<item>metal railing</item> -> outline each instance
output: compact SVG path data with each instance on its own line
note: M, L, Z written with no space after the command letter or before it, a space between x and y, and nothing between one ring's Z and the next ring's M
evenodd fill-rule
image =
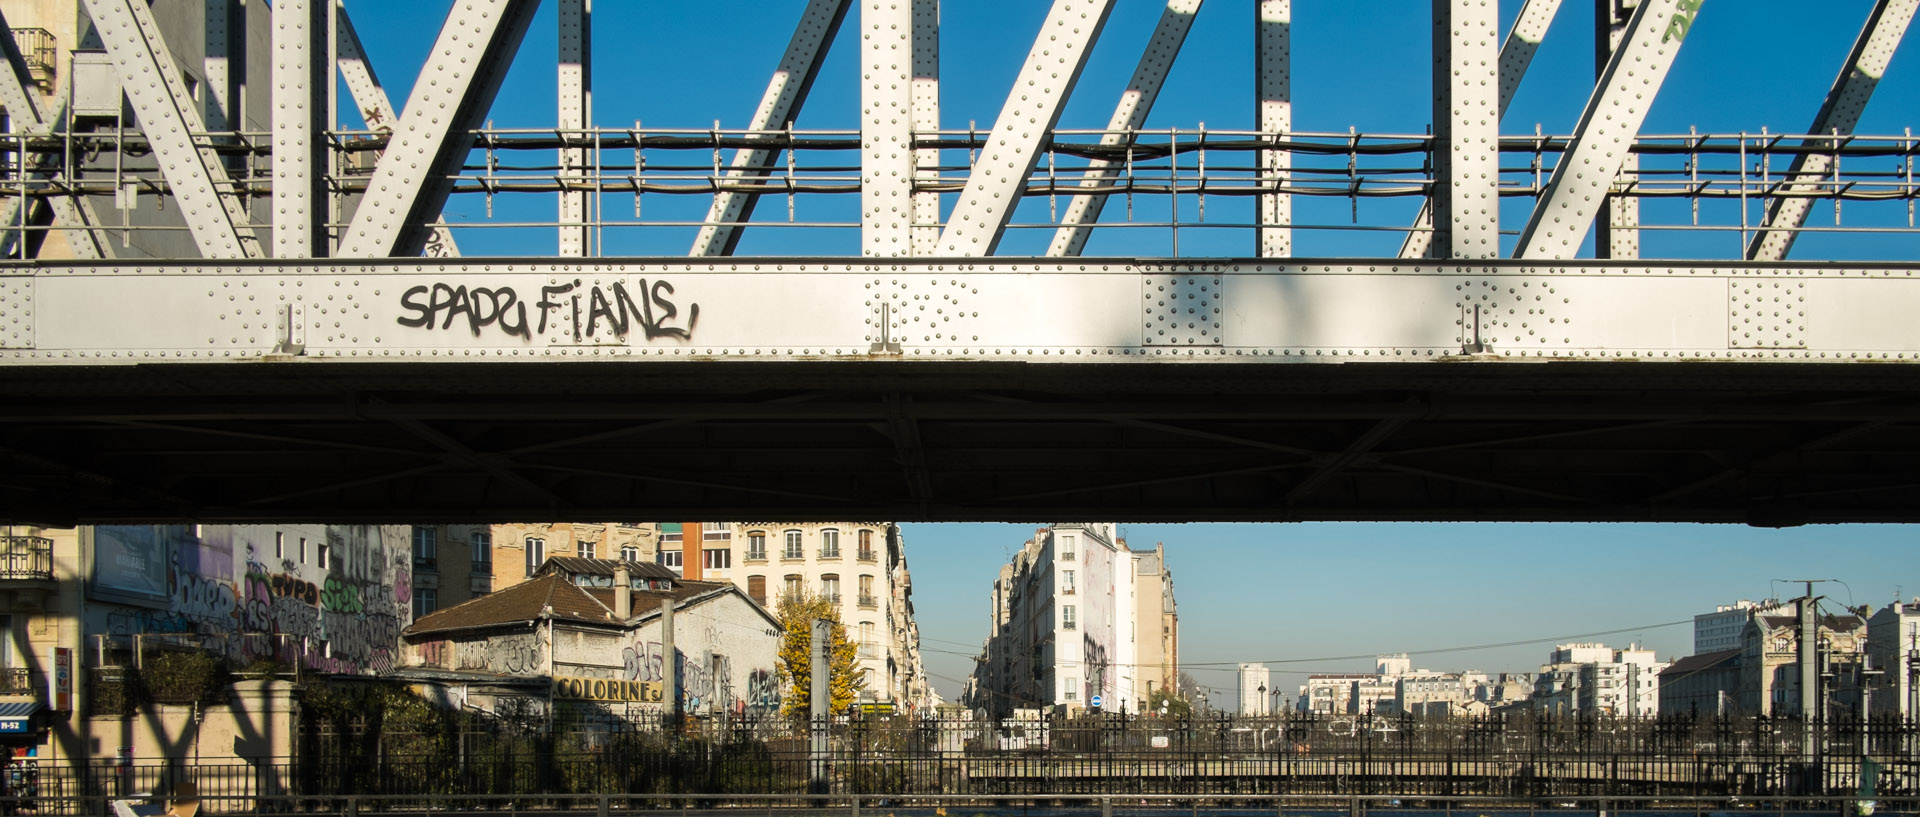
M54 579L52 551L53 541L48 537L9 535L0 537L0 580L50 580Z
M51 31L41 28L12 28L12 32L15 43L25 62L32 80L43 86L48 86L57 72L58 56L57 38Z
M658 720L558 721L550 731L391 733L371 737L352 731L301 736L300 764L285 773L293 792L379 795L436 792L448 795L569 793L868 794L895 796L1089 796L1237 798L1280 795L1337 797L1383 795L1437 799L1465 797L1514 801L1628 796L1772 798L1793 795L1844 796L1870 785L1883 798L1920 798L1920 721L1891 719L1813 724L1815 754L1803 754L1799 721L1761 718L1565 719L1523 717L1481 720L1288 715L1278 717L1189 719L1083 714L1072 718L935 721L902 715L839 717L816 726L827 734L825 754L810 751L812 732L805 720L710 718L666 730Z
M42 691L43 685L36 683L39 676L25 668L0 667L0 695L34 695Z
M1259 224L1257 197L1279 194L1297 197L1292 231L1347 241L1375 233L1377 251L1342 255L1392 255L1415 227L1403 207L1372 208L1371 201L1429 197L1436 185L1432 136L1418 133L1338 133L1160 128L1116 132L1058 129L1018 194L1027 201L1008 228L1016 233L1059 230L1075 197L1101 195L1109 201L1099 231L1127 230L1150 243L1129 253L1200 257L1247 254L1243 239ZM476 149L449 180L453 194L484 200L484 216L449 222L456 233L561 227L541 198L565 191L589 191L592 218L575 224L595 231L594 248L611 235L669 236L671 245L647 246L644 252L680 254L685 227L724 226L813 230L861 227L832 197L860 194L860 133L852 130L600 129L492 129L474 131ZM1785 200L1813 200L1824 206L1798 229L1803 233L1866 233L1918 237L1920 137L1902 134L1785 134L1760 132L1643 134L1630 147L1640 166L1617 180L1608 196L1641 200L1640 231L1709 234L1727 257L1740 257L1749 238L1768 230L1767 211ZM118 160L151 154L146 138L133 130L52 136L0 135L0 150L46 170L7 180L0 196L82 193L107 198L135 183L144 195L169 191L164 178ZM1498 196L1538 198L1572 139L1566 134L1522 133L1499 137ZM915 192L951 196L963 191L987 135L974 129L916 132L913 145L941 157L912 180ZM271 194L271 135L255 131L196 134L199 145L230 157L235 195L257 199ZM333 132L326 136L344 171L328 180L332 196L362 195L370 181L368 159L386 148L387 133ZM760 196L760 221L711 222L707 208L720 192ZM729 168L733 153L746 147L775 150L780 160L763 170L737 174ZM591 144L587 165L561 172L560 151ZM1262 170L1261 151L1289 151L1293 163L1284 171ZM1814 159L1819 172L1788 173L1796 159ZM92 229L126 231L185 228L123 224ZM32 230L75 229L62 223Z

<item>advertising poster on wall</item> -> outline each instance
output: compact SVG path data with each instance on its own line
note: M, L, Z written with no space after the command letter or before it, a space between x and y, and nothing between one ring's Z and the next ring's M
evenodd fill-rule
M93 589L96 595L134 603L165 605L168 598L168 545L173 529L166 526L97 526L93 536Z

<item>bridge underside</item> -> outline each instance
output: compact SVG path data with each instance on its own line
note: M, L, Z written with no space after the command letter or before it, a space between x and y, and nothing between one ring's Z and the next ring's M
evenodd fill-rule
M1788 524L1920 521L1920 370L1895 364L1546 362L1199 364L849 361L729 363L695 368L668 362L216 364L0 367L0 505L12 522L213 521L394 522L665 518L980 520L1635 520Z

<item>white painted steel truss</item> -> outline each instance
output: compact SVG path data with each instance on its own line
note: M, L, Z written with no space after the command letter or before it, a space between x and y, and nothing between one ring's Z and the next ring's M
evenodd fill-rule
M1810 133L1755 138L1762 177L1749 180L1744 134L1738 180L1700 177L1698 157L1688 156L1684 183L1669 169L1635 171L1644 154L1663 151L1638 129L1704 0L1642 0L1601 15L1610 56L1576 129L1567 135L1499 136L1498 122L1560 4L1557 0L1524 0L1500 49L1496 0L1435 0L1433 137L1425 140L1349 134L1346 180L1300 159L1337 156L1338 135L1293 130L1290 0L1256 2L1246 43L1255 50L1254 130L1142 129L1200 8L1199 0L1169 1L1104 132L1064 135L1053 128L1114 6L1109 0L1055 0L990 132L943 127L939 104L939 7L938 0L808 0L754 117L743 130L647 131L598 126L591 101L590 0L558 0L558 103L551 137L480 131L539 0L471 0L454 5L404 112L387 99L338 0L295 0L274 7L274 131L265 139L222 130L236 120L228 4L208 5L203 99L185 86L146 4L124 0L84 0L144 130L116 138L116 149L151 150L159 173L113 180L125 200L150 191L171 198L205 258L457 255L440 210L451 194L525 195L554 195L558 257L601 255L609 195L632 195L637 224L641 197L652 191L712 196L700 228L691 255L730 255L750 221L757 198L785 193L792 224L795 194L854 193L863 199L856 223L798 219L803 224L858 227L866 257L993 255L1010 226L1045 227L1055 234L1047 255L1081 255L1109 197L1128 196L1127 226L1171 226L1178 256L1181 198L1196 198L1203 222L1207 195L1255 198L1247 223L1192 225L1246 229L1252 238L1230 256L1290 257L1296 230L1353 227L1295 224L1292 202L1300 196L1380 197L1417 195L1427 204L1401 249L1401 257L1479 258L1500 256L1498 204L1501 197L1536 197L1512 256L1529 259L1571 258L1596 228L1603 258L1639 254L1639 196L1763 199L1767 212L1758 227L1738 224L1747 257L1782 259L1816 200L1906 200L1907 225L1867 229L1913 232L1915 142L1911 136L1854 136L1851 131L1914 13L1915 0L1878 0ZM65 232L82 258L112 254L106 226L86 211L102 180L60 165L55 139L21 139L34 167L7 197L45 202L57 212L37 230ZM792 125L847 15L858 17L862 123L857 133L803 132ZM713 155L711 175L648 174L642 151L703 149ZM859 180L796 165L796 152L839 150L850 135L860 143ZM349 89L368 130L330 131L331 63ZM60 136L63 117L42 118L15 88L2 88L21 135ZM1905 172L1843 178L1841 159L1858 150L1900 157ZM1011 224L1021 201L1037 196L1066 197L1065 209L1042 224ZM1134 222L1135 195L1161 195L1173 205L1172 225ZM556 165L501 163L502 151L545 150ZM270 154L271 172L228 176L254 157ZM1432 173L1405 173L1407 154L1424 155ZM1793 165L1784 175L1765 171L1776 154ZM601 158L608 151L632 151L632 166ZM1545 182L1525 182L1516 151ZM1387 169L1363 167L1370 157L1389 157ZM122 231L177 227L123 224Z
M1054 363L1443 361L1452 360L1920 362L1920 272L1909 265L1803 267L1645 262L1434 262L1089 260L1085 261L962 261L680 260L482 262L421 259L384 261L43 263L0 269L0 361L12 364L124 364L278 360L313 361L416 360L459 362L638 359L691 362L774 360L1028 361Z

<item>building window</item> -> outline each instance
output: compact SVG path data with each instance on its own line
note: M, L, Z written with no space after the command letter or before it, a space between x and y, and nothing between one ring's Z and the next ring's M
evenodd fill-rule
M702 563L703 569L710 570L731 568L731 551L727 549L703 549Z
M1073 630L1077 628L1075 612L1075 606L1071 605L1065 605L1062 609L1063 613L1062 624L1062 628L1068 630Z
M873 548L872 530L861 529L857 533L858 559L867 562L877 561Z
M1071 701L1077 700L1079 692L1077 680L1073 678L1064 678L1062 682L1064 700Z
M626 545L621 548L620 553L621 560L628 562L637 562L640 558L640 552L637 546L631 545Z
M592 559L597 558L597 543L590 541L581 541L577 543L577 549L578 553L581 558Z
M821 597L832 604L838 604L840 600L840 584L838 575L831 574L821 576Z
M767 558L766 551L766 537L764 532L750 532L747 537L747 546L745 558L749 560L763 560Z
M322 541L317 544L317 566L323 569L329 568L329 543Z
M1076 560L1076 537L1071 534L1061 534L1060 539L1060 561L1071 562Z
M661 550L656 558L658 563L678 573L683 572L683 551L677 550Z
M766 582L764 576L753 575L748 577L747 586L748 595L763 606L766 604Z
M838 531L833 529L821 530L820 559L839 559L841 555L838 540Z
M867 659L879 659L878 644L874 639L874 623L869 621L859 622L859 644L858 649L859 657Z
M286 557L285 548L285 536L284 532L275 532L275 559L283 559Z
M800 530L787 530L784 535L785 546L782 558L789 559L800 559L804 558L802 547L802 536Z
M1073 595L1076 591L1075 578L1075 574L1073 570L1064 570L1062 573L1062 595Z
M436 531L432 527L415 526L413 530L413 559L416 564L434 562L437 557Z
M413 592L413 615L416 620L434 612L437 608L437 590L433 588L415 588Z
M860 575L859 580L859 590L858 603L860 607L869 609L877 607L877 600L874 595L874 577L870 575Z
M525 573L526 577L532 577L545 560L545 543L543 538L530 537L525 539Z
M476 571L491 572L492 543L491 533L487 531L476 531L471 534L472 561Z
M795 574L789 574L784 577L784 595L787 597L798 598L804 593L802 576Z
M306 564L308 560L308 545L306 537L300 537L298 544L298 556L300 564Z

